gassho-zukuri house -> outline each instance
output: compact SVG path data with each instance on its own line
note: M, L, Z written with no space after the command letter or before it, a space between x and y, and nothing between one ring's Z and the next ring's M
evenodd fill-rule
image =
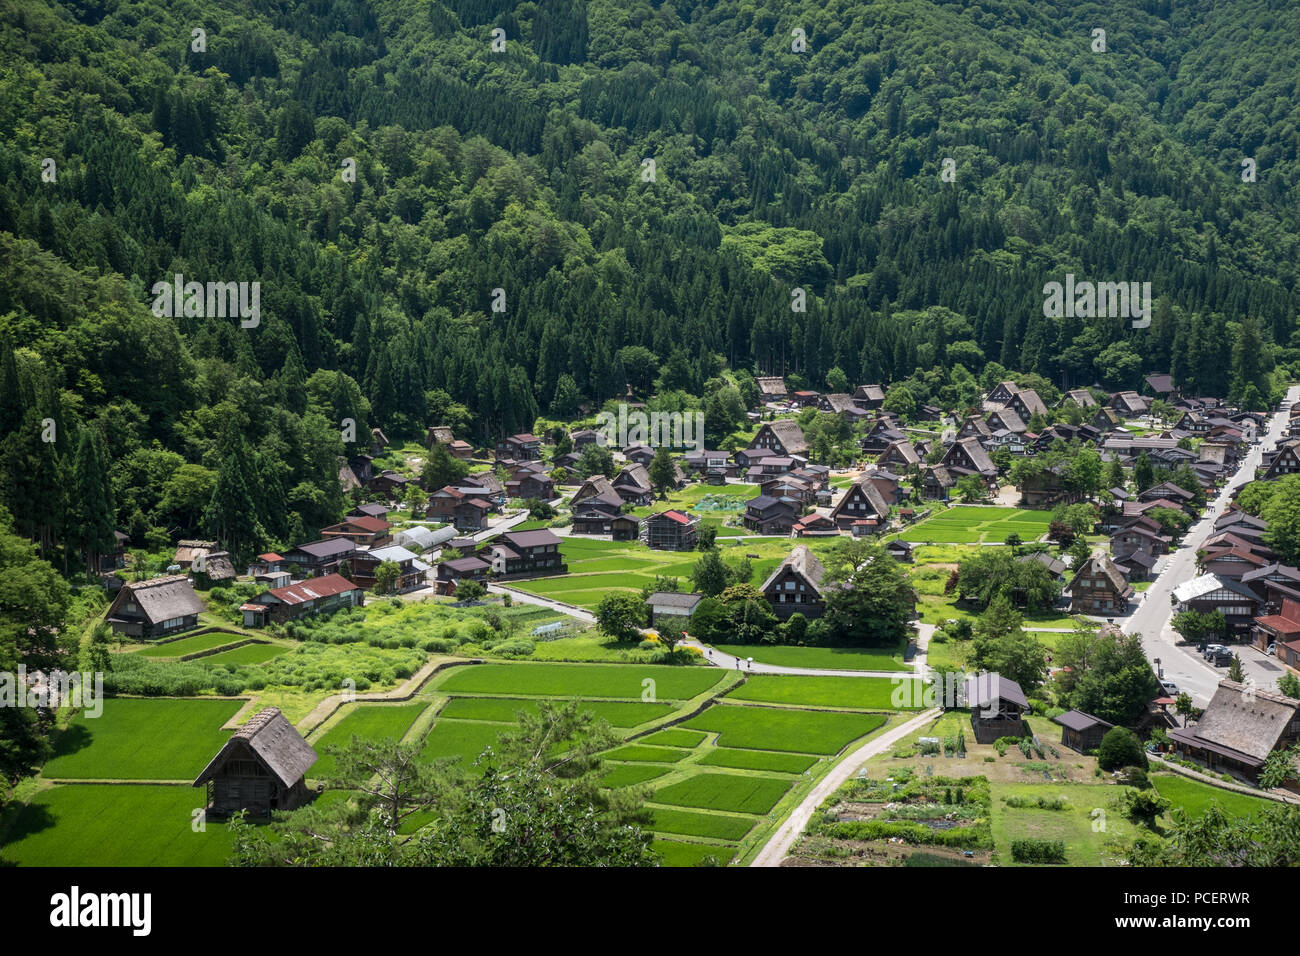
M262 710L235 732L193 783L193 787L206 787L205 812L223 817L241 811L265 817L276 810L292 810L308 802L310 795L305 784L305 775L318 759L318 754L276 707L269 707Z

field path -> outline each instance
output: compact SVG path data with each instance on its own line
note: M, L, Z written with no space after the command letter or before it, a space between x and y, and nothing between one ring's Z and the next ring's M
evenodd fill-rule
M772 836L750 865L758 867L770 867L779 866L819 805L853 775L856 770L866 760L883 752L904 737L920 729L927 723L941 715L942 711L936 708L922 713L879 736L869 740L838 763L809 793Z

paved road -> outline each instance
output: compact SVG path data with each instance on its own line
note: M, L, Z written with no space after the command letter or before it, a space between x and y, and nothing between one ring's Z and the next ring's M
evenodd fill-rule
M837 789L852 776L866 760L886 751L902 738L923 728L926 724L940 716L941 710L936 708L924 712L870 740L844 758L816 785L770 838L750 865L772 867L780 865L818 807Z
M1140 605L1128 618L1117 618L1116 623L1126 631L1141 633L1148 660L1159 659L1166 679L1175 682L1181 691L1188 692L1199 707L1207 704L1219 681L1226 676L1226 668L1217 668L1204 661L1194 647L1177 647L1178 636L1170 626L1172 615L1171 597L1175 587L1196 577L1196 552L1210 536L1214 521L1225 511L1234 490L1251 481L1265 449L1271 449L1280 438L1288 420L1287 411L1278 411L1271 418L1261 444L1253 447L1239 468L1207 510L1205 516L1188 530L1179 548L1165 558L1160 574L1143 595ZM1285 671L1276 662L1252 648L1241 648L1239 652L1247 673L1260 689L1276 689L1276 679ZM1300 400L1300 386L1293 386L1286 395L1292 402Z

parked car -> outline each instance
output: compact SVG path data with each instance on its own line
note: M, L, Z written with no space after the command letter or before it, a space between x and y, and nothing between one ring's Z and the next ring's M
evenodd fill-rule
M1211 657L1211 662L1217 667L1224 667L1230 665L1235 655L1225 649Z
M1171 697L1177 697L1180 692L1178 686L1175 682L1165 680L1161 680L1160 685L1166 694Z
M1276 656L1276 642L1272 642L1268 644L1266 650L1266 654L1270 656Z
M1227 650L1225 646L1221 644L1213 643L1211 644L1207 644L1202 652L1204 658L1209 659L1214 656Z

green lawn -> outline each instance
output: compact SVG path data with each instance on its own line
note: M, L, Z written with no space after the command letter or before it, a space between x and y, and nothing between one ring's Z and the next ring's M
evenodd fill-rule
M719 746L824 755L836 754L852 741L870 733L884 724L886 717L876 714L862 714L716 704L685 723L685 726L720 733Z
M814 676L773 674L756 674L727 693L727 699L785 704L883 710L905 709L900 703L919 701L919 681L913 678L895 678ZM893 703L896 698L900 705Z
M652 700L680 700L692 698L717 684L725 673L715 668L683 668L658 665L516 664L490 664L455 668L438 684L441 692L470 695L489 694L529 695L547 697L577 697L643 699L643 693L653 692ZM653 681L653 685L642 683L648 680Z
M125 699L104 700L102 716L89 719L83 711L57 739L54 755L41 771L47 778L136 779L168 779L193 780L228 740L231 733L220 729L244 704L241 700L158 699Z
M654 792L653 801L661 804L719 810L724 812L762 814L768 813L792 786L792 781L772 777L716 772L702 772L685 780L665 786Z
M821 669L880 671L910 671L911 666L903 662L903 652L899 649L892 651L879 649L754 645L713 645L719 650L729 655L741 658L753 657L755 661L769 665Z
M1067 865L1076 866L1120 865L1125 857L1125 843L1134 837L1136 829L1114 804L1124 789L1115 785L1045 782L1008 784L994 781L991 786L992 800L991 827L1001 866L1016 866L1011 856L1011 841L1022 838L1061 840L1065 843ZM1069 807L1063 810L1021 809L1008 807L1003 801L1007 796L1064 798Z
M718 747L711 750L698 762L703 765L731 768L801 774L817 762L817 758L800 754L722 748Z
M749 817L658 807L654 807L652 829L657 832L734 841L741 839L752 829L756 822L755 818Z
M204 832L194 832L192 825L194 811L203 807L204 791L190 787L157 785L60 785L40 792L27 806L17 810L0 851L0 859L31 866L96 866L119 867L154 866L224 866L233 844L224 823L207 822Z
M224 645L235 643L245 638L236 634L226 633L208 633L180 639L165 643L152 645L127 653L152 658L172 658L197 653Z
M312 739L312 745L319 755L319 759L308 773L314 778L320 778L334 771L336 764L334 757L326 752L326 747L346 745L353 736L372 741L387 739L400 740L427 705L422 702L401 704L359 703L345 706L346 711L340 720L320 736Z
M513 698L466 698L459 697L450 699L440 713L441 716L463 720L478 720L513 723L519 711L535 712L540 704L537 700ZM582 709L590 711L617 728L630 728L665 716L673 710L673 705L664 703L633 703L602 701L581 701Z
M1025 543L1036 539L1047 532L1051 519L1050 512L1001 507L967 506L958 505L930 517L904 530L900 535L904 540L916 542L931 541L942 544L967 544L985 542L1002 543L1010 533L1017 533Z
M1260 798L1223 789L1172 773L1153 773L1150 778L1153 787L1175 807L1181 807L1192 817L1201 817L1212 804L1218 802L1231 816L1245 816L1253 814L1271 802Z
M700 861L708 857L713 857L719 865L727 865L735 855L736 847L731 845L690 843L672 840L654 840L651 847L660 855L665 867L692 867L698 865Z

